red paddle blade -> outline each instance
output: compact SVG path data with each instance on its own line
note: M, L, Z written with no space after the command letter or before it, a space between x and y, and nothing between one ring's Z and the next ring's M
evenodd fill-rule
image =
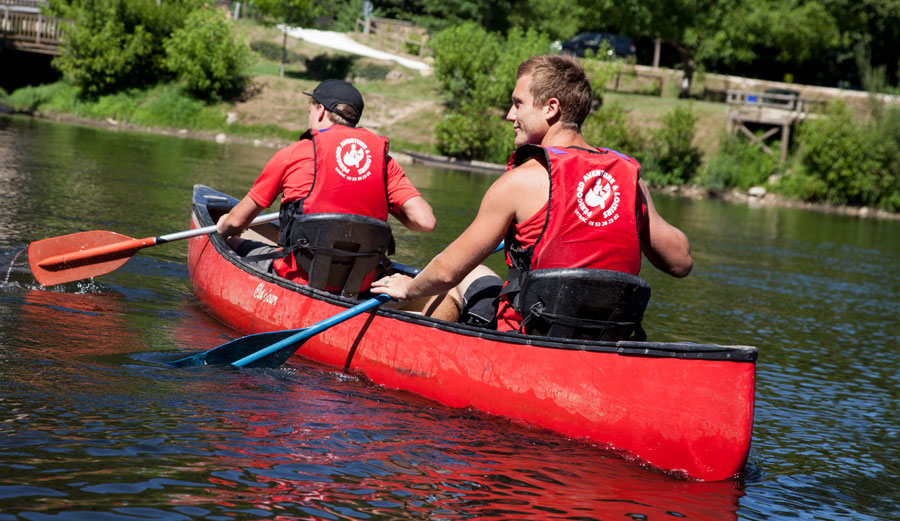
M135 239L113 232L105 231L87 231L33 242L29 245L28 256L31 270L37 281L43 286L50 286L93 277L108 273L123 265L137 250L155 243L155 238Z

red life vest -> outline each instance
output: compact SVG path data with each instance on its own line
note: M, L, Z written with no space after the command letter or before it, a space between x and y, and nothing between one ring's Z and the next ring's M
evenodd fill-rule
M503 290L503 297L517 309L516 295L526 272L531 270L557 268L592 268L618 271L638 275L641 264L639 230L640 216L645 210L638 183L641 166L634 159L609 149L556 148L526 145L517 149L510 160L510 169L535 157L548 169L550 188L543 229L535 243L527 246L519 243L514 225L510 227L506 238L509 275Z
M313 183L309 193L300 203L303 213L346 213L368 216L384 220L388 219L387 170L388 140L365 129L336 125L320 131L312 130L308 133L314 144L315 168Z
M312 186L305 198L282 203L280 211L280 222L279 245L284 247L280 255L291 254L304 236L295 219L303 214L318 213L340 213L360 215L387 221L389 213L387 182L388 140L365 129L335 125L320 131L310 129L299 138L312 140L315 163ZM295 272L294 279L305 283L308 276L294 258L288 258L275 265L276 272L284 276L288 273ZM368 288L375 272L363 281L362 291Z

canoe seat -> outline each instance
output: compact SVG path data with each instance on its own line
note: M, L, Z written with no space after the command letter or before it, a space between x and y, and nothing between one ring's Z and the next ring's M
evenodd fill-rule
M386 260L393 243L391 229L386 222L366 216L336 213L304 214L297 218L295 227L298 240L293 254L299 266L308 273L308 284L313 288L337 292L344 296L353 298L358 295L365 277L374 271L382 260Z
M647 281L637 276L620 272L596 269L567 268L534 270L528 273L524 281L519 297L523 318L523 332L534 335L578 339L614 341L623 340L645 340L646 336L641 326L644 311L649 300L651 291Z

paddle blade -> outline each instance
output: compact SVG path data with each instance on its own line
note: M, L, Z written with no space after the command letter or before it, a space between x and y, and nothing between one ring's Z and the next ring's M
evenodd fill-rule
M245 357L282 341L304 331L304 329L267 332L250 335L236 339L210 350L178 360L167 362L171 367L184 367L208 365L229 365ZM276 367L283 364L297 349L283 349L261 359L250 367ZM297 348L305 338L298 338Z
M57 256L76 254L81 251L132 241L135 239L113 232L105 231L88 231L32 242L28 249L28 257L31 270L37 281L45 287L93 277L111 272L125 263L140 246L122 251L113 251L69 262L47 266L41 266L42 262Z

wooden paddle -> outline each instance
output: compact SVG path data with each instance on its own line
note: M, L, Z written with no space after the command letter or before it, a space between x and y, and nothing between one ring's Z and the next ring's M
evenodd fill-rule
M390 300L388 295L380 294L346 310L334 316L302 329L275 331L248 335L231 341L209 350L195 355L169 362L172 367L184 367L204 365L231 365L237 367L276 367L287 361L305 341L317 334ZM493 253L503 250L505 241L501 241Z
M216 231L216 225L202 228L142 239L135 239L113 232L96 230L71 234L32 242L27 250L32 273L41 286L51 286L106 274L118 268L126 262L140 249L192 237L209 234ZM256 217L251 224L258 224L278 220L278 214L267 214Z

